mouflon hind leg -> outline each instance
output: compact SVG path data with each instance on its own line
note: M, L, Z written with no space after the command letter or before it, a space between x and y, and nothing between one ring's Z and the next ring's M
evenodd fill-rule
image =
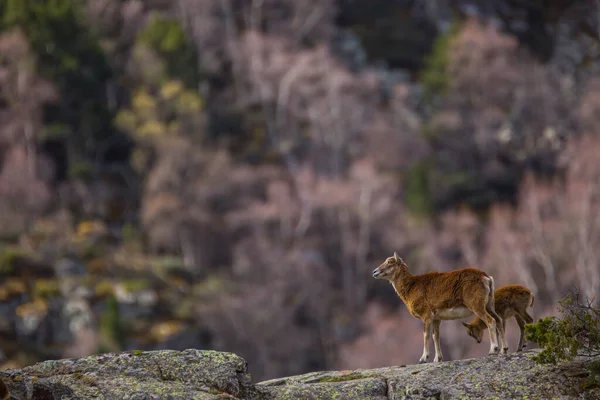
M439 362L443 361L443 357L440 342L440 327L441 321L439 320L434 320L433 323L433 338L435 351L435 355L434 362Z

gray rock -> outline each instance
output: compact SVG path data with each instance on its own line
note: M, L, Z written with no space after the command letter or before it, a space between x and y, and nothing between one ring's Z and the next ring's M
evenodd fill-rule
M79 276L86 274L86 267L82 264L78 262L68 258L64 258L60 260L55 264L55 273L58 278L64 277L68 277Z
M538 350L504 356L487 356L482 358L365 370L317 372L252 384L246 361L232 353L188 349L184 351L167 350L149 351L137 351L89 356L84 358L47 361L2 375L15 398L40 399L87 399L91 398L112 399L246 399L250 400L327 399L393 400L458 399L600 399L600 378L592 375L586 366L591 360L600 361L600 357L592 358L579 357L574 361L559 366L539 365L530 359Z
M586 360L582 359L557 367L537 364L529 358L539 350L534 350L526 353L516 353L506 356L487 356L482 358L365 370L337 372L319 372L258 383L256 387L263 396L272 400L279 400L299 398L306 399L388 399L392 400L463 399L600 399L600 385L589 385L589 372L585 367ZM579 371L578 375L572 372Z
M70 333L75 334L83 329L93 327L94 323L94 316L88 301L81 298L74 298L72 299L67 299L63 307L62 313L64 317L68 321L68 325Z
M25 399L84 399L99 398L107 400L139 399L202 400L229 398L250 399L258 399L258 395L250 380L250 376L247 371L247 364L242 358L230 353L189 349L184 351L167 350L146 352L140 351L96 355L75 359L51 360L43 362L18 370L12 370L10 377L4 377L14 398ZM27 393L33 394L27 398Z

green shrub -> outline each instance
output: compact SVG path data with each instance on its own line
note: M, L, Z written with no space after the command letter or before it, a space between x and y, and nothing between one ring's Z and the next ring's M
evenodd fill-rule
M93 175L93 169L91 164L85 161L80 161L78 162L73 162L70 166L68 170L68 174L70 178L75 179L80 179L83 181L88 182L92 179Z
M182 50L186 44L186 40L183 30L177 21L168 19L163 17L157 13L153 13L150 17L147 25L139 36L139 40L155 49L157 51L164 53L172 53Z
M562 361L572 360L577 354L590 355L600 355L600 309L592 306L593 300L587 299L584 304L580 300L578 291L574 290L568 293L565 299L559 301L558 310L562 317L546 317L533 324L529 324L525 326L527 340L538 344L543 350L532 359L541 363L549 363L556 364Z
M405 184L405 200L408 207L414 214L426 216L429 215L433 212L433 204L429 187L429 176L431 169L430 163L423 161L413 166L409 171L406 177Z
M184 268L183 261L180 257L174 256L164 255L166 256L159 256L153 257L150 261L152 269L156 271L161 271L178 268Z
M123 239L123 243L126 245L138 245L141 239L141 234L134 224L130 223L125 223L122 228L121 232Z
M147 24L137 37L139 44L147 46L159 55L161 59L165 60L168 73L170 77L177 77L183 80L188 87L193 87L198 81L197 59L196 52L193 46L188 42L183 29L177 20L173 19L167 18L157 13L152 13Z
M92 260L104 258L108 252L107 247L103 244L99 243L95 241L83 242L77 249L78 254L84 262L88 262Z
M46 298L46 299L58 296L60 295L60 290L58 281L54 279L41 279L41 278L34 281L33 289L33 293L34 297L39 298Z
M9 248L5 248L0 254L0 274L5 275L11 274L15 268L15 264L18 260L23 258L23 254L18 250Z
M423 86L424 94L426 101L431 102L436 96L443 95L449 85L451 77L447 70L449 61L450 47L452 40L459 30L461 24L457 21L454 21L448 31L437 36L433 44L431 53L425 59L425 66L421 74L420 81Z
M600 387L600 360L594 360L586 365L587 370L589 371L589 375L587 379L583 384L584 389L591 389Z
M117 351L121 349L125 342L125 335L126 333L119 309L118 303L116 299L113 295L109 295L106 300L106 309L101 316L100 327L104 346L111 351Z
M132 293L147 289L151 287L151 282L146 279L140 278L138 279L129 279L121 280L120 284L121 284L124 289Z

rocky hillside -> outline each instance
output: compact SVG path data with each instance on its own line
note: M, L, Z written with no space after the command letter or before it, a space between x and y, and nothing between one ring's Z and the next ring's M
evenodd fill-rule
M366 400L405 399L596 399L600 397L600 371L592 366L600 364L600 359L581 358L558 367L544 366L533 362L530 358L536 351L453 361L436 364L404 365L376 369L318 372L257 383L253 383L245 360L232 353L189 349L184 351L138 351L97 355L76 359L50 360L21 369L2 372L2 377L8 384L13 396L20 399L42 400L59 398L80 399L99 398L108 399L168 399L172 400L251 399L279 400L290 399L358 399Z

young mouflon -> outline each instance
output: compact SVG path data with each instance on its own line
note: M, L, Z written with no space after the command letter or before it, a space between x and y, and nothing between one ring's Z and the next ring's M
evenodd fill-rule
M533 323L533 319L527 311L528 308L534 306L535 298L533 294L527 287L517 284L512 284L500 287L494 292L495 304L495 310L502 320L502 326L505 330L506 321L512 317L516 320L520 330L520 336L516 351L519 353L526 344L525 339L525 324ZM476 317L469 323L462 322L466 329L469 336L473 337L479 344L482 341L483 333L487 326L479 317Z
M489 333L491 342L489 354L507 351L501 319L495 312L494 303L494 282L493 278L481 270L474 268L467 268L444 272L431 272L420 275L413 275L409 271L406 263L394 252L393 256L389 257L378 267L372 272L374 278L387 280L391 282L396 292L406 306L412 316L422 321L424 325L424 348L419 363L426 362L429 356L429 344L432 328L435 351L434 362L442 361L443 357L440 346L439 329L442 320L451 320L464 318L474 314L481 318L490 329Z

